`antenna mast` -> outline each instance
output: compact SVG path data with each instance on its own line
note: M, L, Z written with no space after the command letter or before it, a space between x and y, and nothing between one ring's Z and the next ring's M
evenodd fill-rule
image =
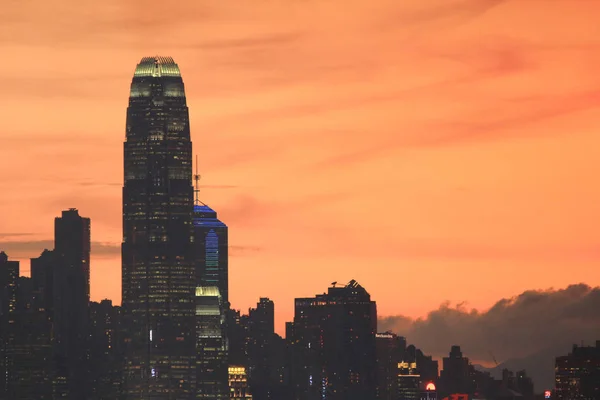
M194 176L195 186L194 192L195 194L195 205L199 205L200 202L199 197L200 188L199 187L199 182L201 178L201 175L199 175L198 170L198 157L196 154L196 172Z

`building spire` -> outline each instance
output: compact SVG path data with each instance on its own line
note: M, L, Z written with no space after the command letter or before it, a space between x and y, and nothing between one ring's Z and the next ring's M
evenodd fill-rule
M200 204L199 195L200 190L199 186L199 182L201 178L201 175L199 175L198 170L198 157L196 154L196 172L194 176L195 183L195 187L194 191L195 195L195 204L198 205Z

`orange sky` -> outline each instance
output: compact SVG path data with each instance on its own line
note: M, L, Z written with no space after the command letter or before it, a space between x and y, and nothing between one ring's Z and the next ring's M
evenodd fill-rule
M92 261L92 299L120 299L120 264L122 157L128 89L136 63L145 55L170 55L179 63L186 86L194 150L199 155L204 187L201 196L231 228L230 291L234 307L246 309L264 295L276 301L278 331L293 314L293 298L324 292L331 281L359 280L378 302L379 315L421 316L447 300L481 308L530 288L563 287L570 283L600 284L600 186L597 181L600 140L600 2L587 0L250 0L167 2L128 0L47 2L47 0L5 1L0 12L0 111L0 246L22 260L39 255L53 231L53 218L71 206L92 218L92 240L98 243Z

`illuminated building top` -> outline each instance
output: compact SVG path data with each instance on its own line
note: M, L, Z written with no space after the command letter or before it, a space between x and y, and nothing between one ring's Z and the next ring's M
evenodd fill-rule
M154 57L144 57L137 66L134 73L134 77L181 77L181 73L178 66L171 57L163 57L158 56Z

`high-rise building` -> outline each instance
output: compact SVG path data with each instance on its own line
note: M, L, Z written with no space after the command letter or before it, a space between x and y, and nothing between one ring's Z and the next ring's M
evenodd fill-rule
M589 346L580 346L574 345L571 353L565 356L557 357L555 363L555 398L563 400L580 399L600 399L600 341L597 341L595 347Z
M169 57L146 57L137 65L131 85L126 125L126 140L124 144L123 232L122 257L122 305L126 332L124 390L128 399L161 400L176 400L193 398L195 394L195 296L196 280L193 245L193 229L192 144L190 138L189 115L183 82L178 65Z
M70 209L62 212L62 216L55 219L55 246L54 253L57 258L53 273L54 286L53 291L53 332L57 372L60 381L62 376L66 381L66 388L69 398L86 398L87 388L88 357L90 278L90 219L81 217L76 209Z
M225 317L223 300L217 286L197 287L196 292L196 317L197 381L196 398L207 400L229 400L228 371L228 365L227 354L228 346L225 327Z
M19 274L19 261L9 261L7 254L0 250L0 397L5 396L8 389L7 352L7 346L9 338L8 331L9 322L16 309L17 299L17 286Z
M229 308L228 285L228 229L226 225L217 218L217 213L208 206L197 201L194 207L194 216L193 220L194 230L194 248L196 271L197 287L209 287L214 286L218 287L220 293L225 307L225 312Z
M471 375L471 371L469 359L463 356L460 346L451 346L451 350L448 357L443 357L443 369L440 375L439 393L444 397L451 394L472 394L474 390L474 384Z
M53 374L51 333L51 325L47 313L34 307L35 292L34 294L31 278L18 277L16 310L11 313L11 322L6 333L8 337L6 350L7 380L7 389L6 397L0 397L13 400L37 399L42 400L53 400L52 393Z
M106 299L99 302L90 302L90 391L89 400L106 400L119 399L121 392L122 364L122 349L119 330L120 308L113 305L111 300Z
M39 257L30 259L32 286L33 284L33 289L36 294L36 307L43 309L51 316L54 308L54 273L57 263L56 253L54 251L45 249Z
M351 280L346 286L329 288L328 293L311 298L300 298L295 300L295 312L291 339L292 347L292 377L296 400L356 400L375 399L377 390L376 344L375 340L377 319L375 302L371 300L369 293L355 281Z
M377 400L397 400L398 386L398 365L403 359L406 346L406 339L390 332L376 334L377 364L378 373L377 378L378 386Z
M7 315L16 309L17 297L17 282L19 275L19 261L9 261L7 254L4 252L0 252L0 315Z
M272 359L272 345L275 339L274 322L274 302L267 298L260 298L256 308L251 308L248 315L247 324L248 335L247 342L249 383L254 397L257 400L270 399L270 393L273 370Z

